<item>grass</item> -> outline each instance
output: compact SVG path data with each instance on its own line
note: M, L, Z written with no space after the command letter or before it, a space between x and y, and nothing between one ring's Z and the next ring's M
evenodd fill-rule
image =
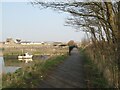
M30 66L23 68L22 68L11 74L9 73L5 75L3 75L2 80L3 88L37 88L39 85L39 83L42 79L43 81L46 76L48 71L52 69L62 62L64 61L67 56L65 55L61 56L59 56L51 58L42 62L38 60L35 61L34 64L33 64Z
M85 77L86 76L87 87L90 88L108 88L108 84L106 80L103 76L103 73L98 70L100 69L98 69L96 64L94 64L94 62L89 58L88 57L85 52L84 50L83 52L82 48L80 53L83 55L84 61L85 75L86 73Z
M19 46L16 46L12 47L14 46L10 47L12 46L6 47L5 47L3 51L3 55L7 56L8 55L18 55L23 54L27 52L28 52L34 55L38 55L46 53L50 54L62 52L62 53L66 53L68 49L67 48L63 48L50 46L40 46L36 45L38 46L35 45L31 46L32 45L28 46L30 45L26 46L17 45ZM54 50L55 48L55 52Z

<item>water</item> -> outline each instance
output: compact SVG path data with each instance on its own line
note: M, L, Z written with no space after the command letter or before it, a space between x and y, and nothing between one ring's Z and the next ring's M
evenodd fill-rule
M24 59L20 60L16 59L5 59L5 61L1 55L0 60L0 90L2 89L2 73L6 74L7 73L12 73L16 71L17 69L22 68L28 65L31 65L32 62L34 62L34 60L46 60L50 57L46 55L43 56L36 57L32 60L33 59Z
M0 57L0 90L2 89L2 73L6 74L7 73L12 73L16 71L16 70L20 68L21 67L11 66L5 66L5 63L3 57Z
M12 66L6 66L4 61L3 57L0 57L0 74L5 73L12 73L16 71L18 69L22 67Z
M45 55L43 56L36 57L32 60L33 59L25 59L21 60L15 59L5 59L5 61L1 55L0 58L0 75L3 73L12 73L16 71L18 69L27 65L29 65L33 62L35 61L33 60L45 60L49 58L49 56Z
M3 57L0 57L0 75L4 69L4 64Z
M34 63L35 60L42 60L40 61L46 60L50 57L46 55L43 56L39 56L35 57L32 59L16 59L18 58L14 59L3 59L3 57L0 58L1 63L2 67L2 70L0 70L4 73L12 73L16 71L17 69L25 67L31 65L33 63Z
M3 62L3 58L1 56L0 58L0 89L2 89L2 68L4 64Z

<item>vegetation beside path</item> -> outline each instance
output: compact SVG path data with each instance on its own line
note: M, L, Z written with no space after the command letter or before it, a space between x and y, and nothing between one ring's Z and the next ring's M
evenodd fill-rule
M80 53L83 57L84 60L84 64L85 74L87 84L87 88L109 88L108 84L106 80L103 76L103 73L98 70L100 69L98 69L96 64L88 57L84 50L83 51L81 48Z
M4 74L2 79L3 83L2 81L3 85L3 88L37 88L39 85L40 81L44 80L44 79L48 73L48 71L51 71L52 70L62 62L64 61L67 56L68 55L62 55L64 56L59 56L53 57L47 60L41 62L41 60L39 61L40 60L35 60L33 64L30 66L23 68L22 68L11 74L9 73L5 75ZM83 58L82 58L84 61L84 67L85 73L86 79L85 77L87 84L87 88L106 88L110 87L108 86L107 82L103 76L103 73L99 71L99 68L98 70L96 63L95 65L89 57L88 59L88 57L84 50L82 49L80 49L80 54L81 54Z
M34 61L34 63L30 66L23 68L22 68L11 74L9 73L5 75L3 75L2 79L3 83L2 81L3 87L1 88L37 88L38 85L40 81L44 79L44 78L47 74L47 71L51 70L51 68L52 70L54 66L55 67L59 64L64 61L67 56L68 55L61 55L63 56L59 56L53 57L47 60L41 62L41 59L40 61L38 60Z

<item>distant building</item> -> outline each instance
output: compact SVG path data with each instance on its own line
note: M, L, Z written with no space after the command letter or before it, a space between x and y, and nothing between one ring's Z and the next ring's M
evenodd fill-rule
M29 41L21 41L20 44L25 45L30 45L32 43Z
M58 46L64 43L60 42L53 42L53 46Z
M15 44L15 41L11 38L7 38L5 44Z
M22 39L16 39L16 43L19 44L20 44L21 40Z
M37 42L25 41L21 41L20 44L23 45L44 45L44 43L42 42Z
M53 42L53 46L55 46L63 48L67 47L67 44L62 42Z

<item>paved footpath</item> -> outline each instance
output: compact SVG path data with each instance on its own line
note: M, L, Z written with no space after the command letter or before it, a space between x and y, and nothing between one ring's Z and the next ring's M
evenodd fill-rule
M52 71L51 72L44 80L40 82L40 84L39 88L84 88L86 87L85 84L84 74L83 61L82 57L79 52L76 48L74 48L71 53L72 53L71 56L70 56L61 64L54 70Z

